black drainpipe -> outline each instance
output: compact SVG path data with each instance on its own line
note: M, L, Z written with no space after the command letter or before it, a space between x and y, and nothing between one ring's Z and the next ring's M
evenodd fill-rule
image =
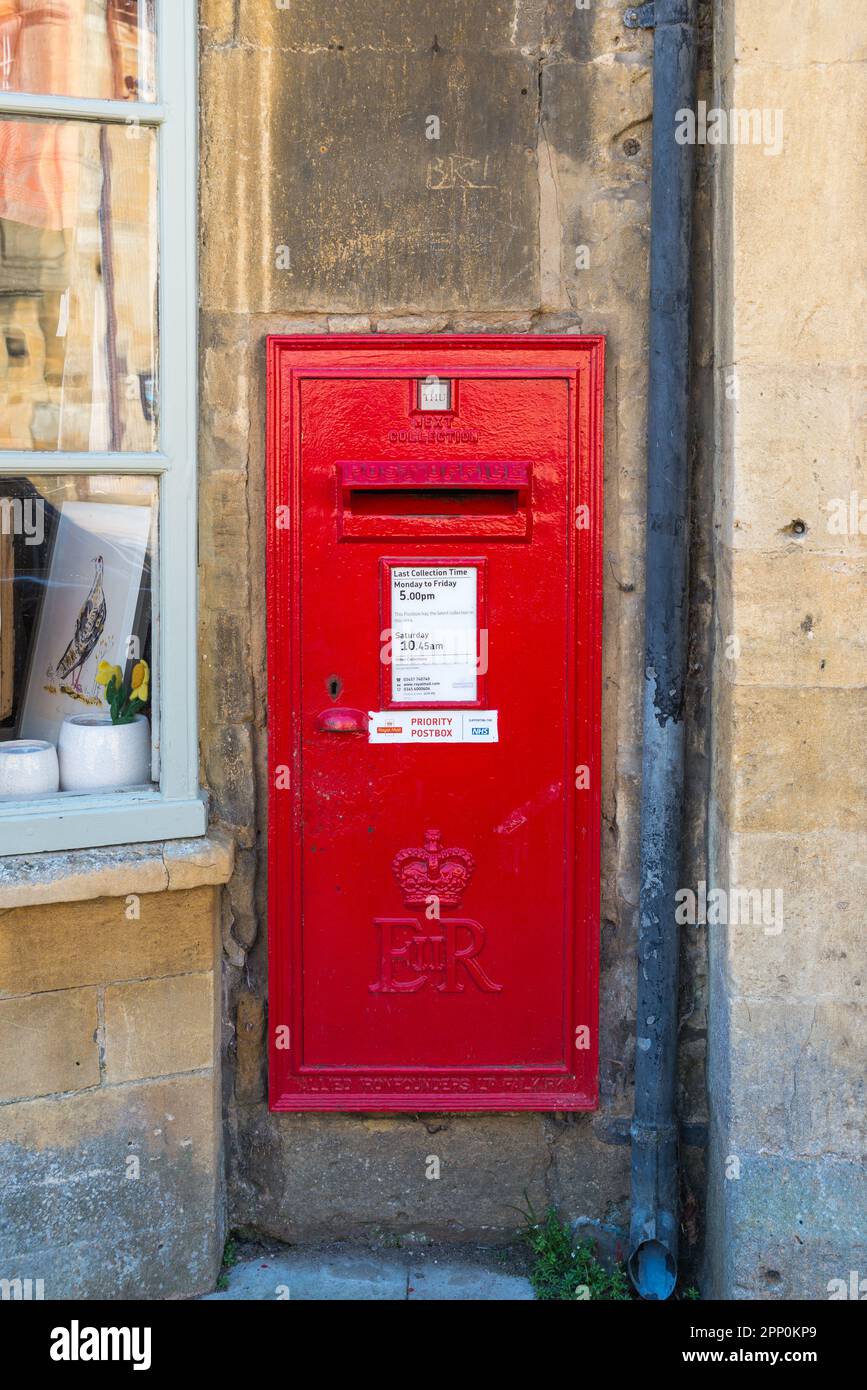
M695 111L695 0L660 0L625 13L628 27L654 27L650 303L650 330L643 747L640 847L640 891L634 1118L632 1126L632 1176L629 1272L637 1291L646 1299L667 1299L677 1280L678 1215L678 1142L676 1107L678 932L675 922L675 892L680 885L684 767L684 693L687 661L689 452L688 445L690 277L694 146L676 143L677 111Z

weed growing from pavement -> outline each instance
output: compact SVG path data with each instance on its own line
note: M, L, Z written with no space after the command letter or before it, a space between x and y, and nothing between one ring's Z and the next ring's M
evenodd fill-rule
M229 1285L229 1271L238 1262L239 1258L236 1240L231 1235L226 1241L224 1248L221 1269L216 1282L216 1290L225 1291Z
M630 1301L634 1296L625 1270L621 1266L609 1272L597 1260L592 1239L574 1243L570 1227L562 1222L554 1208L550 1208L542 1219L537 1218L532 1209L526 1214L527 1228L524 1235L533 1256L529 1277L538 1300L607 1300Z

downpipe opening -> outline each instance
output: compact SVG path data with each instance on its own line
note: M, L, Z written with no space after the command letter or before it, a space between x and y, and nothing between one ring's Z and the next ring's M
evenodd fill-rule
M633 1284L640 1296L647 1301L665 1301L673 1294L677 1280L677 1263L671 1252L659 1240L648 1240L640 1243L628 1259L628 1270Z

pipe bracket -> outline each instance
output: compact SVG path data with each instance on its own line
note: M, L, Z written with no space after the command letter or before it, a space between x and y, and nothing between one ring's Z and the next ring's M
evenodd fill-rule
M679 1135L679 1126L675 1123L668 1124L662 1123L643 1123L634 1119L630 1128L630 1134L633 1141L643 1144L650 1148L657 1148L666 1143L677 1142Z
M654 28L656 23L655 5L654 0L636 7L632 7L626 10L624 16L624 26L630 28Z

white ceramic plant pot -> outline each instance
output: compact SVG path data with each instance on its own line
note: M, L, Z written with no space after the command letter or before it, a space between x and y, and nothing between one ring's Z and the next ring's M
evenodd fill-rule
M0 799L11 799L55 793L59 787L58 755L54 745L45 741L29 739L0 742Z
M58 747L61 789L65 791L88 791L118 789L150 782L151 776L150 728L147 718L139 713L130 724L113 725L109 713L97 715L72 715L66 717L61 727Z

